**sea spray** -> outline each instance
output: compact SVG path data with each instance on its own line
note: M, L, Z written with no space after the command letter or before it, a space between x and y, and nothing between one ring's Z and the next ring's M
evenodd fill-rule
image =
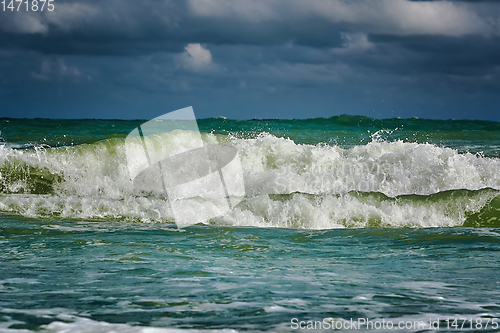
M490 203L500 192L500 159L469 153L460 153L456 150L427 143L375 140L367 144L346 148L324 144L299 144L290 139L280 138L268 133L263 133L253 138L238 138L234 136L203 134L205 142L218 142L235 147L239 152L244 173L247 196L229 215L213 219L208 223L227 225L316 229L374 227L451 227L464 225L469 217L474 215L479 227L485 223L478 214L488 208ZM123 138L112 138L89 144L51 148L15 149L6 145L0 146L0 207L2 211L29 217L152 222L172 222L172 214L163 196L137 192L127 169ZM191 138L190 132L178 130L149 138L157 149L173 151ZM195 207L200 198L186 197ZM496 218L495 208L490 208L489 219Z

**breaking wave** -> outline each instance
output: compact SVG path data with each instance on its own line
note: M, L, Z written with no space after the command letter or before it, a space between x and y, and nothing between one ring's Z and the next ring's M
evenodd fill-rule
M338 146L298 144L291 140L263 133L255 138L240 138L228 135L203 134L203 141L234 146L238 151L244 174L246 197L230 213L206 222L215 225L223 225L320 229L362 227L446 227L465 226L500 227L500 159L467 153L430 144L375 140L367 144L346 149ZM0 211L28 217L141 222L174 222L173 215L165 197L140 193L134 187L128 171L124 138L112 138L89 144L54 148L41 146L18 148L6 144L0 145ZM169 133L148 137L155 149L172 152L183 146L188 147L194 138L193 132L177 130ZM209 204L199 198L185 197L197 207Z

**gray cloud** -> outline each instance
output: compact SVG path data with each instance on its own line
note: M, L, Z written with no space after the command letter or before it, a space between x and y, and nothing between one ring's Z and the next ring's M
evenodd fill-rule
M349 2L338 0L329 1L317 0L304 1L296 0L266 1L254 1L236 0L229 2L210 0L189 0L190 6L195 15L201 17L215 18L219 20L235 19L239 21L252 24L257 23L280 22L284 24L304 20L324 20L333 24L343 25L346 29L370 31L376 33L385 33L399 35L409 35L414 34L460 36L469 34L496 35L500 34L498 16L488 15L489 20L483 20L479 12L486 16L477 6L454 2L414 2L403 0L364 0ZM499 9L497 5L488 5L494 8L497 14Z
M496 3L478 3L438 1L376 0L362 0L353 2L314 0L307 1L293 0L258 1L236 0L228 2L219 0L124 1L112 0L104 2L92 0L83 4L69 1L57 4L54 12L1 12L0 28L3 41L10 45L36 49L49 53L89 53L93 51L97 54L104 53L124 53L133 52L126 45L136 45L147 53L155 50L180 51L182 47L174 45L194 43L273 45L291 42L302 45L330 47L339 45L341 41L339 32L358 32L370 34L385 34L398 36L433 35L458 37L467 35L496 36L500 35L500 5Z
M123 105L132 105L128 97L137 96L137 104L158 105L167 101L179 106L191 100L213 106L231 104L296 106L304 108L313 104L324 113L335 102L345 107L343 113L379 112L388 116L405 109L415 113L426 104L430 111L449 103L465 110L469 102L484 101L486 117L495 110L492 101L497 101L500 84L500 2L486 1L329 0L283 0L263 1L234 0L104 1L90 0L83 3L72 0L55 2L56 10L52 12L0 12L0 95L4 96L3 110L19 110L19 97L29 88L39 92L32 95L34 103L44 100L46 110L67 107L66 103L82 98L106 105L128 101ZM41 91L49 97L43 99Z

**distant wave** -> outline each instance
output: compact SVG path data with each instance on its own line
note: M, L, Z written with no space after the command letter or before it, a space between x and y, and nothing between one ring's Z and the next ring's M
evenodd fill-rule
M447 130L466 130L470 131L485 130L500 130L500 122L483 120L463 120L451 119L445 120L437 119L415 118L387 118L383 119L367 117L368 116L352 115L343 114L324 118L323 117L317 118L295 119L250 119L254 122L268 122L285 124L296 123L300 123L303 127L311 124L322 125L335 125L341 127L383 128L388 128L407 127L408 129ZM216 118L199 119L200 123L221 120L221 116ZM222 118L227 124L232 122L239 123L245 122L248 120L238 120Z

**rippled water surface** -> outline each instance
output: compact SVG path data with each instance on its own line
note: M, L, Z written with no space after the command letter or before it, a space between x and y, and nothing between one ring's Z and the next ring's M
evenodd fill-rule
M474 319L500 316L500 283L498 279L500 264L500 229L464 228L402 229L306 230L193 226L183 230L164 224L154 225L92 222L38 221L4 216L1 220L0 256L2 264L0 275L0 327L31 330L45 327L56 331L69 328L84 330L89 320L97 327L102 327L102 322L126 324L128 329L137 326L195 329L276 330L291 331L291 319L310 320L364 318L394 320L428 320L432 318L452 318L458 315Z

